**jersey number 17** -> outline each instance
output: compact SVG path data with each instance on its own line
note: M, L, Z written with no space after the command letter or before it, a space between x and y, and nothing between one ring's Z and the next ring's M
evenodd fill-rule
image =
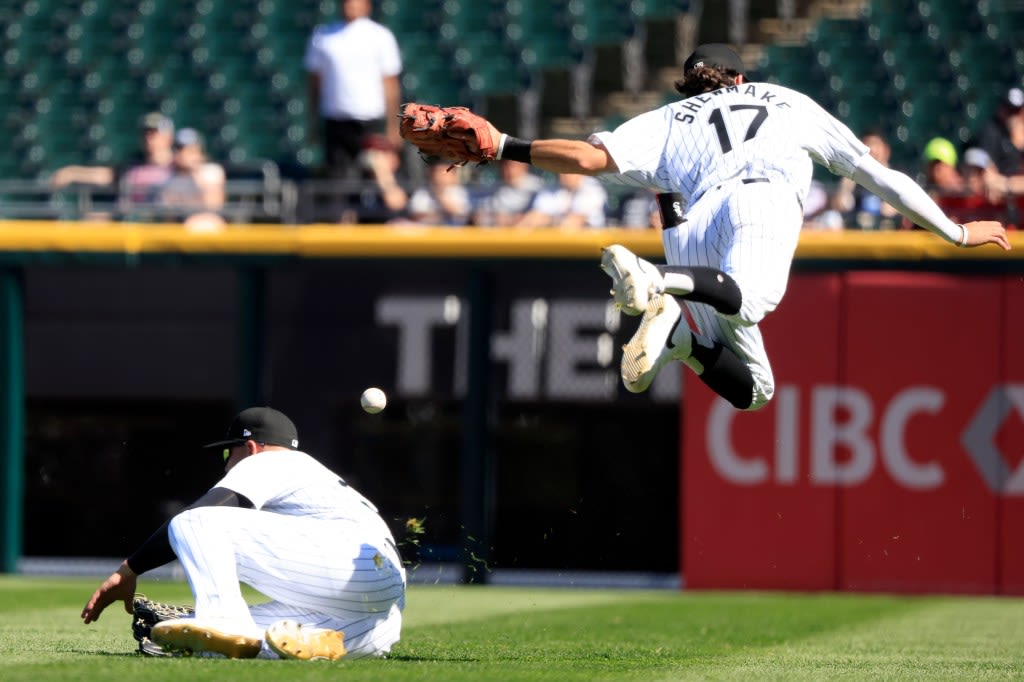
M755 137L760 127L767 118L767 108L762 105L737 104L728 107L730 112L745 110L752 110L757 111L747 129L743 142L750 140ZM708 120L715 128L723 154L729 153L733 148L732 142L729 135L721 108L715 108L711 113Z

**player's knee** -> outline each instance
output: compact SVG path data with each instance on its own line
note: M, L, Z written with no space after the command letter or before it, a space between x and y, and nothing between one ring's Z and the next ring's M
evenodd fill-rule
M768 298L763 296L749 295L744 294L743 298L743 302L738 312L732 315L723 315L724 318L738 325L747 327L757 325L770 313L774 311L780 301L775 298Z

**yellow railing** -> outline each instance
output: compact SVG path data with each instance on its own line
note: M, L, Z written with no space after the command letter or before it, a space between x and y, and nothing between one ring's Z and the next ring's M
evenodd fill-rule
M617 229L577 231L381 226L309 225L297 226L231 225L215 232L194 232L173 224L91 223L28 221L0 221L0 253L133 254L277 255L304 258L494 258L575 259L598 258L601 246L618 242L649 258L661 257L660 232ZM804 232L796 253L797 260L961 260L1024 261L1024 232L1011 232L1012 251L1005 252L993 246L961 250L924 231L873 232L845 231L841 232Z

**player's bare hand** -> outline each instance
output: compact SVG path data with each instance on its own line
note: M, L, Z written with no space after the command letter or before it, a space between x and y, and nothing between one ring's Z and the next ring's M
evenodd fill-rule
M989 244L995 244L1006 250L1010 250L1011 246L1007 237L1005 228L1002 224L996 221L976 221L963 224L967 231L967 238L966 247L974 247Z
M137 576L124 561L116 572L106 579L93 594L83 609L81 616L86 625L97 620L105 608L115 601L122 600L127 613L132 614L132 604L137 584Z

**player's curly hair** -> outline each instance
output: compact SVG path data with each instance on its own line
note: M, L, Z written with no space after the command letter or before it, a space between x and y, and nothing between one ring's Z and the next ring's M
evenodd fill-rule
M686 97L691 97L734 85L736 77L741 74L733 70L707 66L698 66L687 72L682 79L675 81L674 86L675 90Z

